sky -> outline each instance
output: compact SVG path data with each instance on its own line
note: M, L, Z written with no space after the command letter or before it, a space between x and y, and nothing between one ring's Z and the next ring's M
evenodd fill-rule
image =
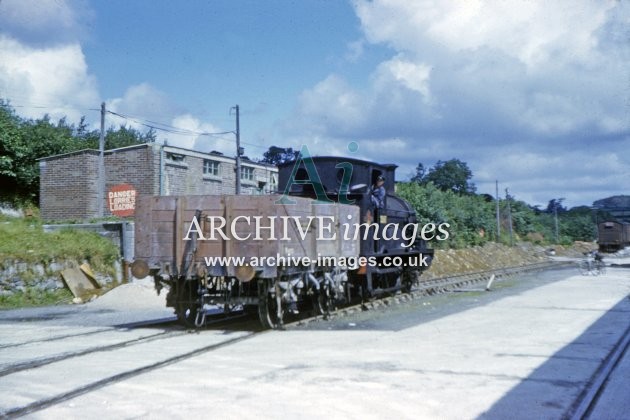
M148 125L177 128L157 132L158 142L207 152L215 150L234 156L235 140L235 130L234 106L239 104L241 141L249 158L260 158L270 145L299 149L305 144L313 155L340 155L399 165L397 180L409 179L420 161L426 167L454 158L469 164L478 193L494 193L497 179L502 193L544 208L550 199L564 198L567 206L590 205L598 199L630 192L630 1L541 0L454 1L442 0L226 0L181 2L158 0L0 0L0 98L7 100L23 118L40 118L45 114L77 124L82 115L97 129L100 103L126 119L107 113L107 126L124 124L143 130ZM348 151L351 141L360 145L357 152Z

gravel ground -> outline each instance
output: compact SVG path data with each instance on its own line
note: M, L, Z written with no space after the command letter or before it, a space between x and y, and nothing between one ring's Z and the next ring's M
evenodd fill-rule
M51 325L102 326L113 326L155 319L173 317L172 309L166 307L165 302L166 291L162 291L159 297L153 287L153 283L149 278L132 283L120 285L94 300L84 304L71 304L42 307L13 309L0 311L0 322L11 322L17 320L24 322L44 322Z
M367 311L314 326L269 332L115 383L33 414L31 418L180 418L203 417L259 419L264 418L449 418L563 418L628 324L630 281L630 270L623 268L610 269L604 276L580 276L576 269L568 268L499 281L492 292L476 290L434 296L382 310ZM183 347L217 333L229 338L239 331L206 331L179 338ZM142 360L152 353L143 350L136 353L133 360ZM62 371L77 380L87 373ZM159 351L172 349L159 342ZM605 413L601 418L614 418Z
M167 291L163 290L158 297L155 290L153 280L147 276L147 278L134 281L134 282L121 285L113 289L85 305L91 309L107 309L116 310L139 309L149 309L157 307L164 307L166 303L165 299Z

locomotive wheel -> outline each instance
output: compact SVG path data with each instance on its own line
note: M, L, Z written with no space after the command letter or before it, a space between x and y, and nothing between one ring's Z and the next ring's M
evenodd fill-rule
M243 310L246 314L251 315L257 315L258 313L258 307L255 305L243 305Z
M413 286L419 283L420 272L416 270L407 270L402 273L402 289L401 289L403 293L411 293Z
M195 322L198 311L200 308L198 298L198 283L195 281L180 281L178 287L179 285L178 295L176 303L175 310L178 320L182 325L188 328L196 328Z
M401 291L404 293L410 293L412 290L412 282L405 279L404 279L402 283L402 286Z
M282 316L283 312L280 300L279 289L276 282L262 281L259 290L259 299L258 312L260 321L264 329L277 329L282 327ZM280 305L280 311L278 310Z
M410 272L405 272L402 274L402 278L401 291L404 293L410 293L412 289L413 285L413 274Z

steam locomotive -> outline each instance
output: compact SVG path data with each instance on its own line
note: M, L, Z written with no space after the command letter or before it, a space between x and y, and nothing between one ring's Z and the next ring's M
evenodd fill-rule
M338 157L300 157L296 160L279 165L278 195L170 196L138 197L135 225L135 260L131 266L134 277L153 276L157 290L167 287L167 306L173 307L179 320L189 328L204 325L207 305L222 305L227 312L241 305L246 311L257 312L263 328L278 328L295 313L312 312L325 315L338 306L412 288L433 260L433 251L418 234L416 215L411 205L395 193L395 165ZM372 186L381 178L384 190L382 200L375 206Z

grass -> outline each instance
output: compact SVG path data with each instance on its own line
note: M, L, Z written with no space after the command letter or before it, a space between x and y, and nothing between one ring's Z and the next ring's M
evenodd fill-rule
M41 220L37 218L18 218L0 215L0 264L11 263L15 260L29 264L46 264L53 261L74 260L81 262L87 260L95 271L113 275L113 262L118 259L119 252L116 246L109 240L100 236L96 233L71 229L67 229L51 232L44 232Z
M54 305L62 303L71 303L73 298L72 293L67 289L59 289L51 291L47 290L43 290L32 288L30 288L22 292L17 292L10 295L4 295L0 296L0 309L8 309L24 307L41 306Z
M109 239L105 238L94 232L66 229L50 232L44 232L41 220L36 217L17 217L0 213L0 268L17 263L32 265L40 264L45 266L54 261L59 262L73 260L79 263L87 261L95 272L115 276L114 263L119 257L119 250ZM26 286L26 290L0 296L0 309L34 306L52 305L62 303L70 303L74 297L68 289L42 290L32 286L40 277L31 270L27 270L19 274Z

